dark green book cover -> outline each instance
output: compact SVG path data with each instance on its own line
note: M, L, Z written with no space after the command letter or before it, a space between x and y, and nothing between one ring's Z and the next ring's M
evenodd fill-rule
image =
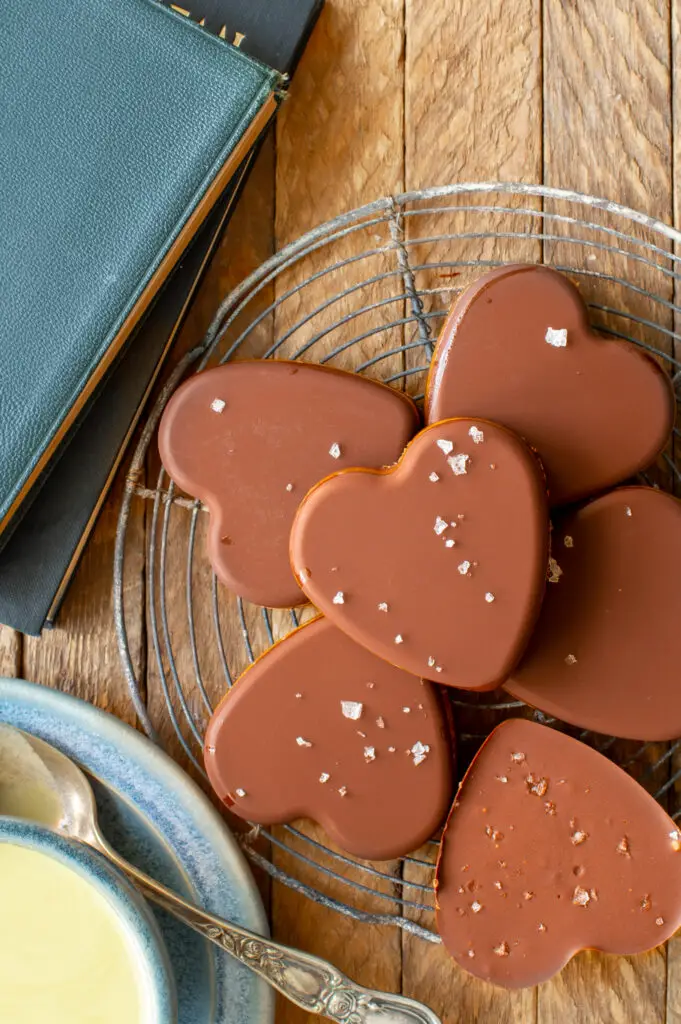
M229 220L257 151L257 143L219 200L136 333L79 427L72 434L37 495L0 552L0 621L34 636L54 621L112 479L123 458L128 440L143 410L144 402L159 372L161 361L180 329L203 274ZM192 0L191 17L217 34L222 30L227 39L241 38L241 50L282 72L292 75L320 11L322 0L225 0Z
M276 108L281 76L200 26L151 0L34 0L29 4L0 6L0 288L4 297L0 308L0 530L5 530L119 355L139 321Z

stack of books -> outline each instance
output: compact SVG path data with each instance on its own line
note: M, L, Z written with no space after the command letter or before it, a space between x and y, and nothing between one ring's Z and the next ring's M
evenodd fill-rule
M256 152L320 10L321 0L196 0L191 10L153 0L88 0L76 7L68 0L35 0L29 5L6 5L0 13L0 283L0 623L33 635L52 624L133 430L237 200Z

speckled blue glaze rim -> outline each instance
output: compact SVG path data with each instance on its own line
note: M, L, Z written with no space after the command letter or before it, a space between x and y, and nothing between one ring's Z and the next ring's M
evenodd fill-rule
M85 845L37 824L15 818L0 816L0 844L18 845L47 855L76 872L97 889L111 907L130 940L144 980L145 990L148 994L146 1024L174 1024L177 1017L175 987L168 954L158 926L143 898L119 870L98 853Z
M254 879L238 844L206 796L166 753L135 730L118 719L80 699L25 680L2 677L0 681L0 721L6 721L49 742L69 756L135 808L159 836L190 887L189 898L210 911L266 936L269 932L267 918ZM205 1017L194 1014L190 1024L273 1024L275 999L272 987L208 941L211 975L209 995L210 1011Z

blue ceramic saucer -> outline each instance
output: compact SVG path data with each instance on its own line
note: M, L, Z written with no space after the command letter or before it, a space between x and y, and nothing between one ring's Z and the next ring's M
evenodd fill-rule
M132 863L198 905L262 934L268 934L267 922L254 879L232 835L206 797L181 769L152 743L119 720L78 699L26 681L0 678L0 720L32 733L55 746L82 766L93 782L102 831L113 847ZM170 958L178 996L178 1024L272 1024L274 1013L274 991L245 967L161 910L155 912Z
M176 999L174 982L168 954L156 920L143 898L121 873L102 856L83 844L65 838L55 832L30 822L0 816L0 844L7 843L28 848L45 854L74 871L97 889L111 907L134 946L135 957L144 980L143 985L149 999L146 1020L151 1024L173 1024L176 1020Z

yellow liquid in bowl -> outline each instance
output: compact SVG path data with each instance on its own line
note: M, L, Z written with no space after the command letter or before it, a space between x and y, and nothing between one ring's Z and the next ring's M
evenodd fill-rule
M48 854L8 842L0 843L0 1023L9 1024L142 1024L149 1019L149 994L139 965L139 944L119 920L113 907L92 883Z

